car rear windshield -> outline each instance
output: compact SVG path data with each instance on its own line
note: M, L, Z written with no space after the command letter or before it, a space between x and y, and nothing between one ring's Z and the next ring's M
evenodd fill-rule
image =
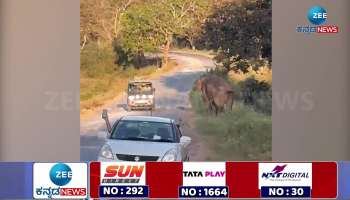
M142 141L165 142L176 142L172 124L168 123L157 122L141 121L121 120L116 127L111 135L111 139L128 140Z
M129 84L129 94L133 95L138 94L152 94L152 84L150 83L132 83L134 84Z

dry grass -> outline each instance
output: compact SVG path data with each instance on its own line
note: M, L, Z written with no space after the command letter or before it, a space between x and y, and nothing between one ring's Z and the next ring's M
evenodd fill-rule
M257 70L253 70L252 66L248 68L248 72L247 73L243 73L243 72L239 70L238 72L232 71L229 72L228 75L230 79L237 83L238 82L244 81L249 78L253 78L261 82L263 81L271 85L272 83L272 70L270 67L266 66L262 66Z

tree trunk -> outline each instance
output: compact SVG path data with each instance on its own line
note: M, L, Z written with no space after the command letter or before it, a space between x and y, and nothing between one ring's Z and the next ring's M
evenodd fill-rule
M87 37L85 33L83 37L84 40L82 45L81 46L80 50L82 51L83 50L85 46L87 41Z
M167 66L168 64L168 60L170 47L172 39L172 37L170 36L168 36L164 47L163 50L163 66Z
M194 42L192 38L188 37L188 40L190 44L190 46L192 50L196 50L196 46L195 48Z

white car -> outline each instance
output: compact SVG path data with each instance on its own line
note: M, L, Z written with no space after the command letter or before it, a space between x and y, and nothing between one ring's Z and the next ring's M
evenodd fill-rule
M98 160L101 161L189 161L189 151L188 147L191 142L191 138L186 136L182 136L179 125L175 123L174 119L146 116L126 116L119 119L111 126L108 119L108 115L106 110L103 110L102 118L106 121L108 133L102 133L102 137L106 137L106 141L99 153Z

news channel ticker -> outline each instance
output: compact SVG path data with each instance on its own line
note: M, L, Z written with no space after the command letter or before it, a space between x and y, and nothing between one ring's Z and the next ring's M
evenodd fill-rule
M311 24L312 25L298 25L296 28L296 32L301 33L318 33L322 34L331 33L339 33L340 31L339 26L332 24L324 24L327 22L329 15L326 9L326 8L316 5L318 6L314 6L309 9L306 15L306 17ZM330 15L333 16L334 16L335 15ZM333 18L334 21L334 17Z
M286 162L280 163L256 162L127 162L93 162L89 163L24 163L20 166L18 163L0 164L1 186L0 198L69 199L104 198L186 198L204 198L208 199L219 198L299 198L336 198L338 189L338 167L336 162L324 162L296 163ZM23 181L17 176L9 176L11 170L16 170L16 174L21 175ZM5 184L1 182L7 180ZM350 171L350 162L348 170Z
M336 198L337 194L337 164L333 162L297 163L269 163L247 162L149 162L107 162L109 163L92 162L90 165L90 198L97 198L196 198L295 198Z

